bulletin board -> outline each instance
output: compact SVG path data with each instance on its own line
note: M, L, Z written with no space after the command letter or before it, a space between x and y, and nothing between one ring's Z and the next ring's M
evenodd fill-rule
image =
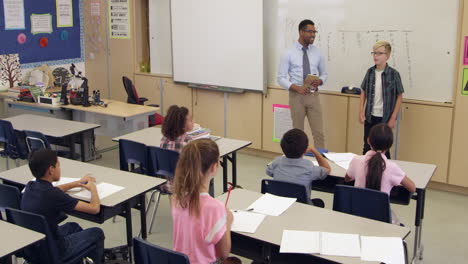
M72 4L73 24L65 27L58 27L57 14L57 0L24 0L24 7L25 29L5 30L4 0L0 0L0 55L5 54L19 54L19 61L22 68L29 68L36 67L45 63L49 65L66 64L84 61L83 23L82 16L82 0L70 0ZM31 14L50 14L52 18L52 33L41 33L33 34L31 31ZM18 40L18 35L22 33L26 36L26 40L22 45ZM47 46L43 47L40 44L42 38L47 38Z

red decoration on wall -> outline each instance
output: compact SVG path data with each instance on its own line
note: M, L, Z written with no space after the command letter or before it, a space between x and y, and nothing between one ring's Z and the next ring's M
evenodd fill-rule
M40 40L40 46L43 48L48 46L48 38L46 37L42 37Z

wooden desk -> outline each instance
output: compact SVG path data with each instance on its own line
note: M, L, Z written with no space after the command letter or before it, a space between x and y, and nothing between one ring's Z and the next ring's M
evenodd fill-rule
M70 159L75 157L75 144L78 140L81 144L81 157L82 161L85 161L85 149L89 148L93 143L94 133L94 129L98 128L101 125L66 120L26 114L3 119L11 122L14 129L18 131L31 130L40 132L46 136L62 140L68 143L70 150Z
M251 144L251 141L240 140L225 138L221 138L215 141L219 147L220 155L222 159L221 164L223 168L223 192L227 192L228 172L228 165L227 161L229 160L232 165L232 182L236 187L237 183L237 163L236 152L241 149ZM117 142L121 139L131 140L137 142L144 144L148 146L152 146L159 147L162 136L161 128L155 127L151 127L134 132L129 134L114 138L112 140Z
M7 98L4 102L8 108L8 115L33 114L41 115L63 119L72 120L90 123L101 124L100 128L96 129L96 134L105 136L114 137L133 132L134 131L148 127L148 116L155 114L160 109L157 107L153 107L140 105L130 104L123 102L107 99L102 99L108 107L91 105L88 108L81 105L59 105L55 106L36 103L32 103L12 100Z
M62 177L80 178L89 172L96 178L97 182L105 182L124 187L126 188L101 200L101 209L98 214L93 215L75 211L71 215L94 222L101 224L105 221L117 215L123 215L126 219L127 243L129 247L132 245L132 223L131 208L135 208L140 210L142 237L146 238L147 234L146 223L145 200L145 193L159 185L164 183L165 180L158 178L118 170L63 158L59 158L61 165L61 173ZM22 189L33 177L27 164L10 170L1 172L0 177L5 183L17 186ZM72 197L75 194L69 193Z
M415 223L415 237L414 242L413 261L416 257L421 260L423 255L423 250L421 246L422 224L424 216L426 187L436 170L437 166L432 164L426 164L406 161L392 160L393 162L397 163L407 176L413 180L416 186L416 194L411 197L416 200ZM314 190L324 191L333 193L335 184L344 184L344 178L346 173L345 169L337 165L333 162L329 161L331 168L331 173L325 180L319 181L314 181L313 186ZM309 157L304 157L311 160L315 160L315 158ZM395 188L404 188L400 186Z
M126 134L148 127L148 116L153 115L160 109L158 107L154 107L131 104L124 102L107 99L102 99L107 105L107 107L97 106L84 107L81 105L61 105L62 108L72 111L72 119L76 121L95 123L101 124L100 128L96 130L97 134L105 136L114 137Z
M45 235L4 221L0 221L0 232L2 239L0 239L0 258L11 254L15 252L44 238L45 238Z
M323 231L330 232L356 234L368 236L399 237L403 239L410 233L409 228L386 223L355 216L296 202L282 214L279 216L267 216L254 234L235 232L231 232L232 240L232 253L240 255L260 261L264 261L268 257L273 263L321 263L322 259L340 263L369 263L361 261L359 258L332 256L292 254L279 254L283 230ZM236 209L245 210L248 206L262 195L262 194L247 190L241 189L234 189L231 193L228 204L229 209ZM228 194L224 194L216 198L224 203ZM278 262L274 259L281 259Z

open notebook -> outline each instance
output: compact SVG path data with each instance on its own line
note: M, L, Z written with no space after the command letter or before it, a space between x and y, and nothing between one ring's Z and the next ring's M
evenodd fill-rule
M296 253L315 254L339 256L354 257L360 257L361 253L359 235L355 234L332 233L326 232L297 231L295 230L284 230L283 233L280 250L281 253Z

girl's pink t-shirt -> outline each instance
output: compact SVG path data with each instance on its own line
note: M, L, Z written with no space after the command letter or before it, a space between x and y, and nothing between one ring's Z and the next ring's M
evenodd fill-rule
M223 203L213 198L207 193L200 193L200 207L201 211L198 217L189 215L189 209L180 207L177 203L173 202L172 205L173 232L173 249L178 252L185 253L189 258L191 264L205 264L215 262L217 258L215 246L221 239L226 231L226 209Z
M353 158L349 166L347 171L347 175L351 178L355 180L355 187L366 188L366 177L368 169L367 166L367 161L377 152L370 150L365 155L361 156L357 156ZM381 190L379 191L385 192L390 195L390 192L393 187L401 184L406 175L397 164L392 161L387 159L385 155L381 153L382 157L386 164L386 168L383 173L381 183Z

